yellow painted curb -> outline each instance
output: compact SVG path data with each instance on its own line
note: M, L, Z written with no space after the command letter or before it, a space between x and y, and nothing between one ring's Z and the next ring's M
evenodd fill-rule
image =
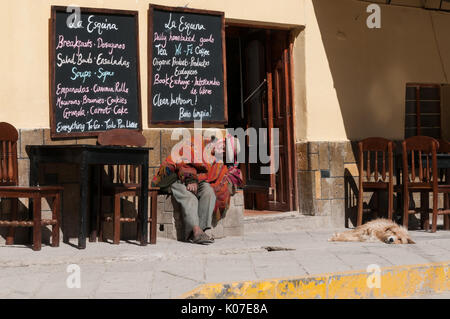
M205 284L181 296L180 298L205 299L281 299L285 298L292 299L306 299L310 298L333 299L378 298L401 298L424 294L445 292L450 290L450 260L449 262L433 263L418 265L398 266L381 268L372 270L353 271L325 274L295 278L285 278L254 281L248 281L225 283Z

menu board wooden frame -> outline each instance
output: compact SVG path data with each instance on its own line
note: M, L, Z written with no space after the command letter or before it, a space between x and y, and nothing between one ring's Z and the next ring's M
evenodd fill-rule
M55 59L56 23L56 12L66 12L67 6L51 6L51 18L49 22L49 72L50 76L49 93L50 132L51 138L89 137L94 137L99 135L102 131L88 132L62 133L56 133L55 119L54 116L55 112L54 97L56 60ZM138 129L133 129L142 132L142 111L141 94L140 71L139 37L139 20L138 11L97 8L80 7L81 13L90 13L133 16L136 22L135 25L136 55L137 83L137 95Z
M227 86L226 61L226 49L225 26L225 19L224 12L200 9L196 9L181 7L174 7L151 4L150 3L148 13L148 61L148 105L148 125L161 124L175 125L180 124L191 124L195 122L191 120L190 121L172 120L169 121L165 120L156 120L152 119L152 66L153 52L152 48L153 42L153 14L155 9L163 11L182 13L189 13L209 15L221 17L222 60L223 68L223 84L224 106L224 119L219 121L215 120L204 120L205 123L216 124L228 124Z

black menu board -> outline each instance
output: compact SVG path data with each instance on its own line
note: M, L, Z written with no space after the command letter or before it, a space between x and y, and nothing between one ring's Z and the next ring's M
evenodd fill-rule
M50 120L52 137L94 136L103 131L118 128L141 130L138 30L138 11L129 11L102 9L80 8L79 12L70 10L66 13L66 7L52 6L50 62L51 94Z
M148 116L149 124L160 123L187 123L199 120L211 123L227 123L226 73L225 60L224 14L221 12L150 5L149 12L148 71L149 75L148 86Z

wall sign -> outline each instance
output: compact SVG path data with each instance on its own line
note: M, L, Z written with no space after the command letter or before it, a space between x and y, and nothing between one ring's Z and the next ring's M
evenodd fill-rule
M226 66L224 19L223 12L178 8L150 5L149 11L148 54L149 93L148 102L148 116L149 124L162 123L187 123L199 120L211 123L227 123Z
M81 8L79 17L73 12L66 12L66 7L52 6L51 12L50 65L51 82L50 87L51 102L50 113L51 137L95 136L102 131L118 128L141 130L141 113L139 69L138 24L138 13L134 11L129 11L102 9Z

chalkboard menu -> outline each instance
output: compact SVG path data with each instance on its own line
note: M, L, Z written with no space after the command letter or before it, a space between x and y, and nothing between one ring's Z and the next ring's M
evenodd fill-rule
M200 120L211 123L227 123L226 77L225 60L224 13L220 12L150 5L149 13L148 52L149 93L148 104L149 125L153 123L186 123Z
M118 128L141 130L138 31L138 13L134 11L129 11L102 9L80 8L79 12L70 10L66 13L66 7L52 6L50 66L51 80L51 96L50 119L52 137L94 136L103 131Z

